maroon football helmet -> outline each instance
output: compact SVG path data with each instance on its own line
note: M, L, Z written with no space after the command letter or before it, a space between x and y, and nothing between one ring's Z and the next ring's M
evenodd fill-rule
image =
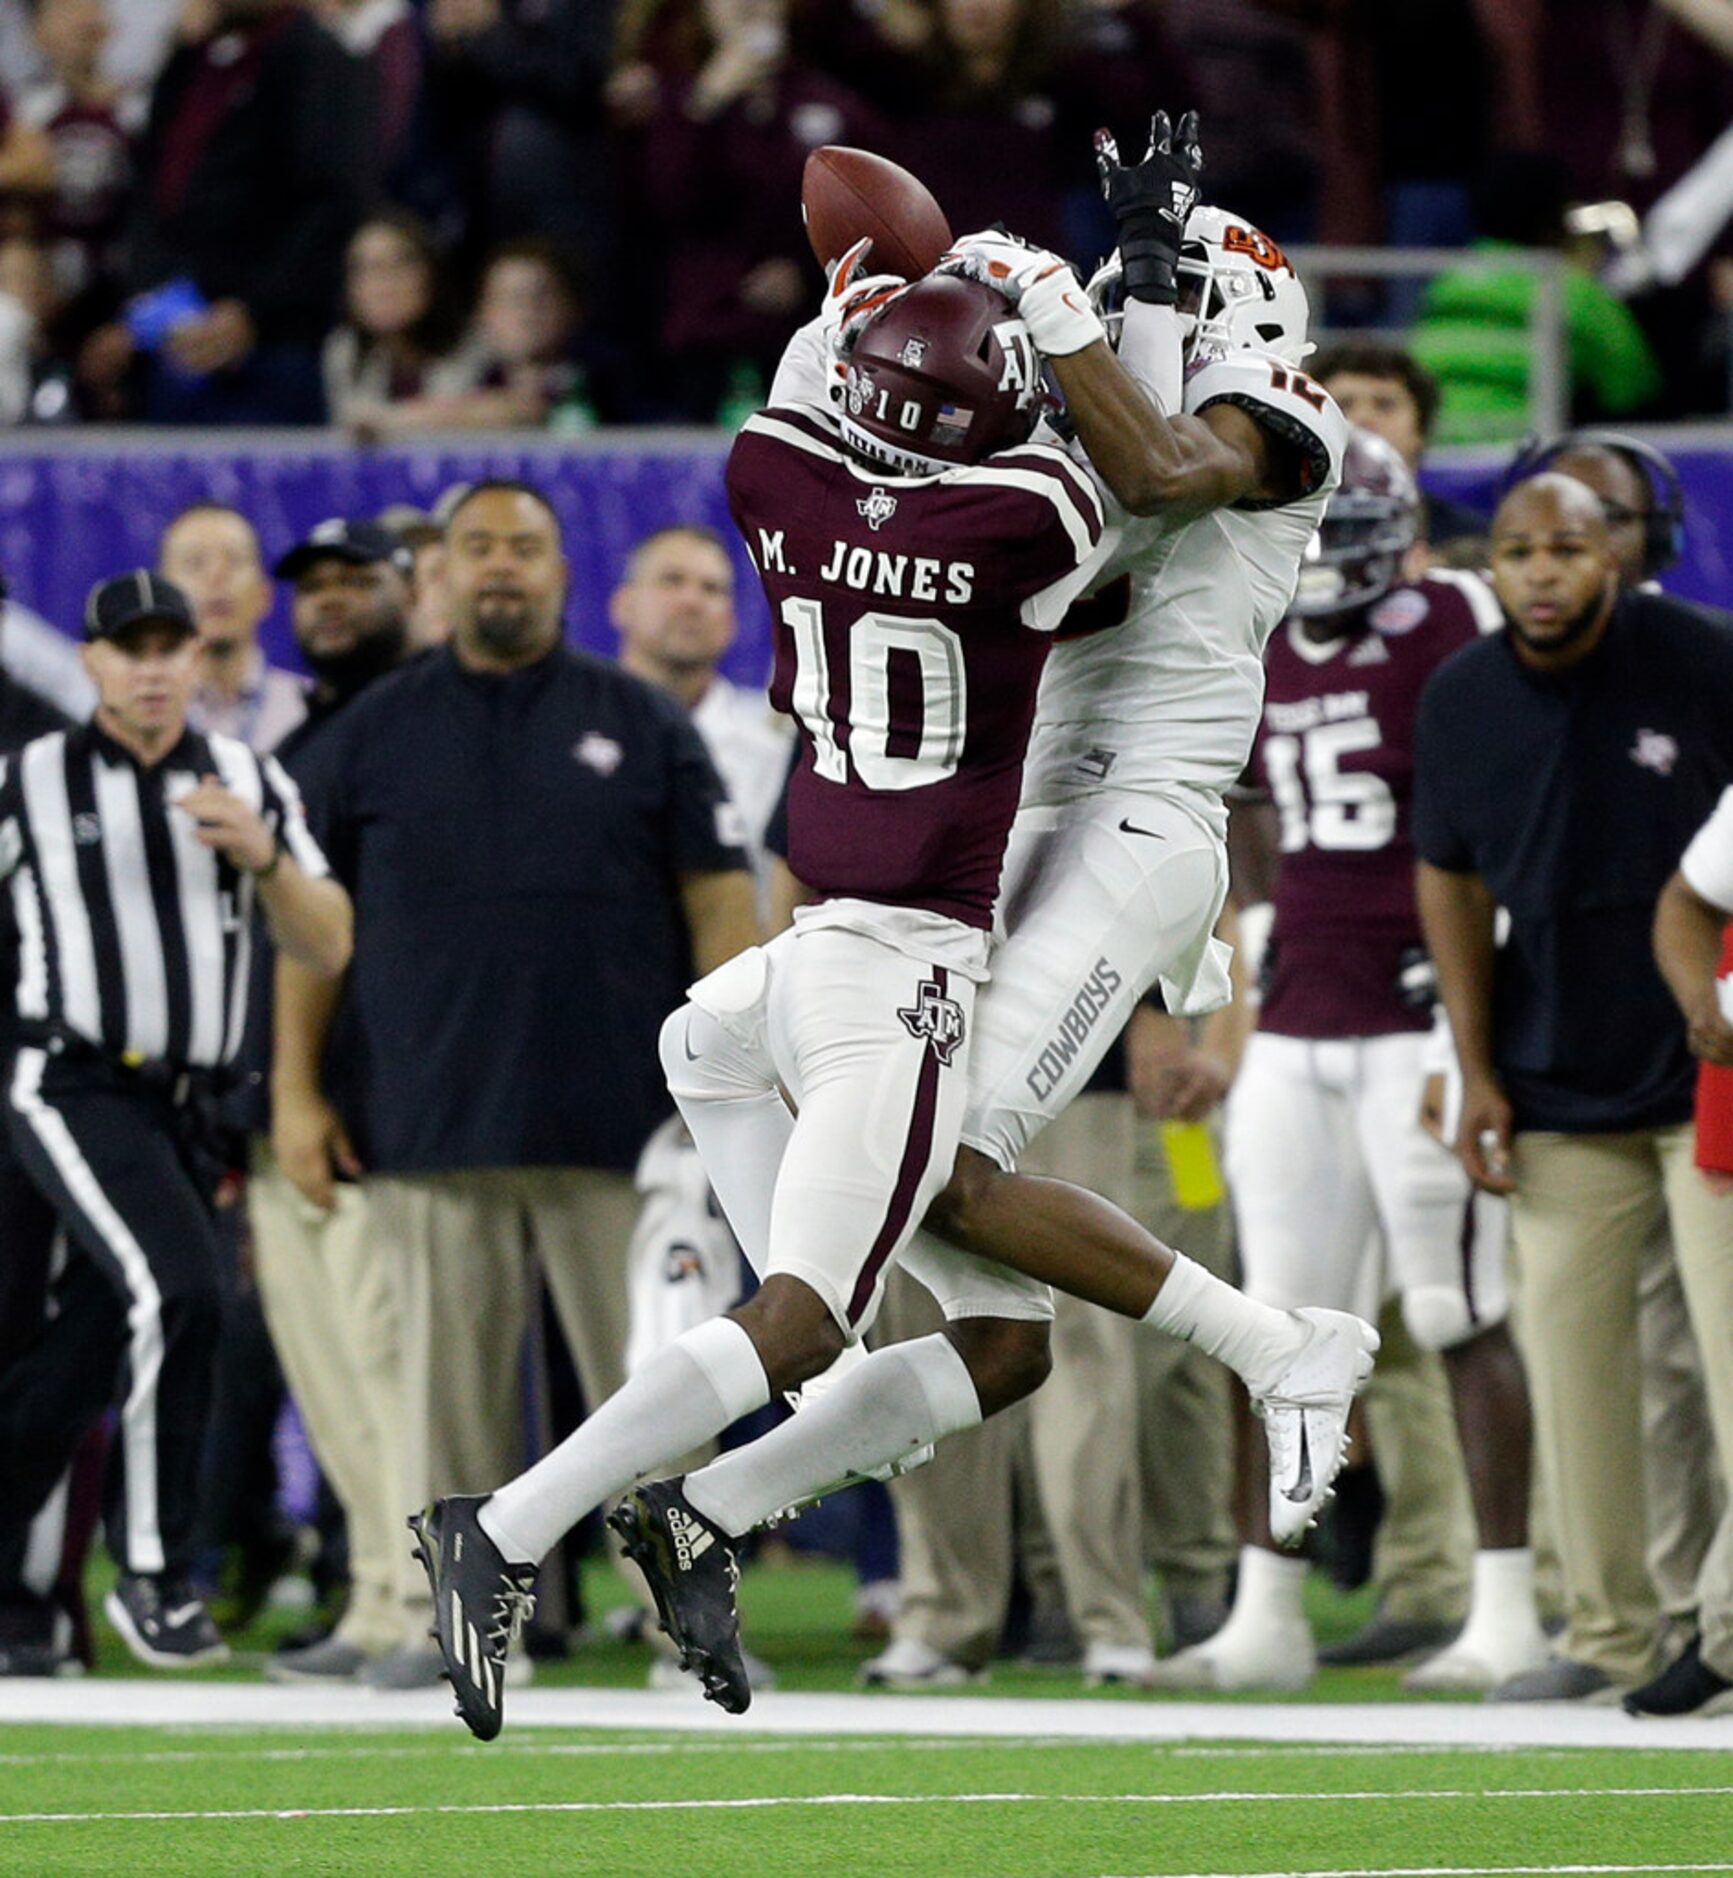
M1306 552L1290 614L1298 617L1317 617L1356 611L1375 602L1399 580L1405 556L1419 535L1421 497L1402 456L1388 442L1365 428L1350 427L1340 485L1330 497L1319 530Z
M996 452L1028 440L1044 404L1040 362L1023 322L996 291L966 278L934 275L917 282L870 321L855 341L839 403L839 423L850 449L875 463L916 474L978 462Z

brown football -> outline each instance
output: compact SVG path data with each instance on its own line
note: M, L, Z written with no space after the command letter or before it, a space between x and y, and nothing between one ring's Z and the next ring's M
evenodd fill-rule
M871 236L874 244L866 260L867 271L917 278L929 271L951 244L952 232L943 212L926 186L896 163L859 148L828 145L814 149L805 162L802 186L802 210L809 241L821 266L827 267L861 238Z

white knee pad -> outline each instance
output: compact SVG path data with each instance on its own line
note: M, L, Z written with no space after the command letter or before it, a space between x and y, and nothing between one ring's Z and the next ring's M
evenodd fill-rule
M1404 1320L1411 1335L1422 1348L1437 1352L1443 1352L1470 1341L1503 1320L1503 1309L1494 1318L1471 1314L1467 1297L1458 1286L1418 1286L1405 1293L1402 1302Z
M690 987L687 1001L665 1019L659 1035L659 1054L667 1085L677 1101L684 1097L723 1098L754 1093L771 1081L761 1058L770 970L764 950L753 946Z

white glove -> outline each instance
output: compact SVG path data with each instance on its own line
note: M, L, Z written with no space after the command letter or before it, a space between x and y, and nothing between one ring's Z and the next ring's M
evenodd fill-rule
M834 363L839 383L844 376L855 343L864 327L909 285L903 277L889 274L867 275L863 270L872 242L870 236L856 243L834 265L820 313L819 330Z
M1104 329L1076 275L1062 258L993 229L962 237L940 261L936 270L977 280L999 292L1024 321L1038 350L1047 357L1064 357L1106 338Z

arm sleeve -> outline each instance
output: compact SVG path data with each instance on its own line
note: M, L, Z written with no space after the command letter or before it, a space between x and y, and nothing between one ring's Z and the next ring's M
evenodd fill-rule
M1458 759L1450 746L1436 684L1432 684L1423 692L1416 727L1414 787L1411 814L1412 836L1417 857L1445 871L1467 873L1476 871L1477 863L1472 848L1453 817L1447 786L1451 764Z
M832 375L828 351L822 336L822 318L815 318L799 329L790 341L779 364L766 402L769 409L801 404L829 411L830 406L829 391Z
M675 872L680 875L748 869L749 861L745 845L743 820L728 793L697 730L684 718L670 727L671 794L670 805L672 855Z
M1183 397L1183 362L1177 309L1128 299L1124 307L1118 356L1125 369L1150 396L1165 417L1179 411Z
M327 877L332 870L322 849L309 830L305 810L299 790L274 757L267 756L259 759L265 818L301 870L313 878Z
M1713 814L1691 841L1680 863L1680 871L1689 887L1705 901L1733 915L1733 786L1723 793Z

